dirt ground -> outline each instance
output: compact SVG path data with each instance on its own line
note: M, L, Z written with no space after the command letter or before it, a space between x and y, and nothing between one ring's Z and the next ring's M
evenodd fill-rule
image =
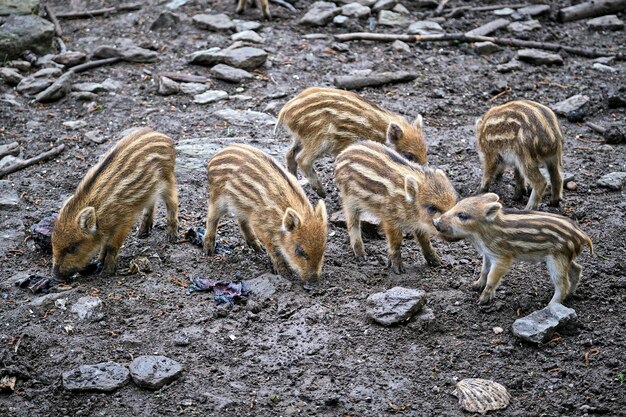
M189 243L166 243L164 210L160 206L153 234L145 241L129 235L118 262L122 271L134 258L147 257L153 269L151 273L75 279L63 295L70 307L81 295L97 295L103 302L104 320L86 322L51 303L36 307L29 303L40 296L12 284L18 277L33 273L50 275L51 256L40 251L28 237L31 226L69 197L84 174L127 127L149 126L169 135L178 143L198 137L217 149L227 142L242 141L270 151L281 160L291 140L283 129L274 138L271 126L228 124L211 114L224 107L276 112L287 100L308 86L332 86L334 76L365 69L377 71L415 70L420 76L413 82L360 90L361 95L409 118L423 114L430 163L444 169L462 197L470 195L479 185L481 170L473 139L473 121L491 106L519 97L552 104L579 93L590 96L586 119L601 124L626 121L625 108L608 109L606 92L626 83L624 63L614 63L617 73L597 72L592 60L564 54L564 67L522 65L522 70L502 75L495 68L515 55L513 48L486 57L476 56L469 45L435 44L411 45L411 53L397 52L387 43L352 42L345 52L330 51L333 33L368 30L367 20L354 21L347 27L306 28L296 23L308 5L301 1L296 15L272 4L274 19L260 30L272 65L259 69L254 80L238 85L215 80L214 88L253 97L247 101L228 100L206 105L194 104L190 95L159 96L152 75L165 70L208 76L208 68L188 65L186 56L197 50L230 45L230 33L212 33L193 27L189 17L208 10L235 15L233 1L191 1L176 11L189 16L172 31L149 32L149 27L164 8L163 2L149 0L140 11L95 18L61 21L68 49L87 52L102 44L120 44L125 39L154 46L161 58L154 64L121 63L81 73L76 82L116 80L123 86L115 93L100 93L96 110L70 98L42 106L18 96L19 107L0 101L0 144L18 140L28 157L63 142L68 148L60 157L8 176L21 198L20 211L2 212L3 222L23 227L26 239L12 244L0 254L0 369L19 370L15 393L0 393L0 416L104 416L205 415L260 416L321 415L372 416L377 415L466 416L451 393L456 382L467 377L492 379L507 386L512 398L508 409L489 414L501 416L579 416L589 414L626 415L626 240L624 191L610 191L595 184L604 173L626 170L625 145L603 146L600 136L583 125L559 118L565 135L564 170L574 175L575 191L566 190L561 208L540 207L575 219L594 241L595 257L584 251L578 261L585 267L579 291L564 303L577 311L580 325L575 333L556 335L552 342L538 346L522 342L509 331L515 319L545 306L554 292L545 265L517 264L506 277L491 306L478 306L478 294L469 287L481 268L479 255L468 243L433 241L444 262L441 267L428 267L413 239L404 242L403 253L407 274L395 275L385 268L385 240L368 238L365 243L369 256L365 264L355 262L345 229L330 224L328 246L319 290L307 293L294 278L286 279L270 299L226 307L216 305L210 292L188 295L180 284L194 275L230 280L251 279L271 270L268 257L250 251L232 218L223 219L218 238L233 251L210 259ZM80 365L111 361L128 364L135 356L160 353L181 363L186 370L180 379L156 392L130 384L112 393L73 393L62 389L61 374ZM367 321L364 302L369 295L396 286L424 289L436 319L427 323L414 319L402 325L386 328ZM525 36L529 39L603 48L624 47L624 32L589 32L583 21L560 24L543 15L540 29ZM180 199L181 240L188 227L203 225L206 208L205 169L181 169L177 176ZM473 12L441 23L447 31L467 31L495 17L489 12ZM329 192L325 200L330 214L341 209L338 193L332 179L332 159L320 160L317 168ZM506 205L523 209L524 202L514 202L511 172L494 188ZM431 18L434 12L405 1L413 20ZM115 2L77 1L78 9L98 8ZM493 88L502 80L512 91L494 99ZM76 132L61 123L82 119L87 125ZM94 130L107 141L98 145L83 135ZM259 9L250 9L243 18L261 21ZM67 1L49 1L55 10L68 10ZM319 39L304 39L309 32L329 35ZM379 32L401 33L399 29L378 27ZM318 198L306 184L307 195L315 202ZM4 84L0 92L16 94ZM557 1L553 9L570 2Z

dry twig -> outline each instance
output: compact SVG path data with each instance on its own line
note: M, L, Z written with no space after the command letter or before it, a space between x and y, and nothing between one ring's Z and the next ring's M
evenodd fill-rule
M35 164L41 161L46 160L55 156L61 153L65 148L65 144L60 145L32 158L25 160L21 160L0 169L0 178L25 168Z

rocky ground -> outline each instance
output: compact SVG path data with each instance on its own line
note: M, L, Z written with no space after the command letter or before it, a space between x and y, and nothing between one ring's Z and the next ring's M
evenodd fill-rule
M588 128L585 121L624 132L626 65L612 58L589 59L559 51L547 57L513 48L450 42L414 44L335 41L332 35L345 32L416 33L467 32L500 18L493 35L624 53L623 11L614 18L557 23L556 12L573 2L559 1L526 10L456 10L463 6L483 6L495 3L451 1L438 17L432 1L359 1L360 5L294 3L296 13L271 3L272 22L263 21L260 9L248 8L243 16L236 16L234 1L176 0L165 2L146 0L138 8L78 19L59 18L64 47L29 46L35 53L6 58L0 73L0 145L19 144L0 164L0 169L63 144L59 156L5 176L0 183L0 416L124 415L465 415L452 393L458 380L481 377L505 385L511 397L510 405L493 416L626 415L626 290L625 190L626 154L624 146ZM554 292L545 266L520 263L507 275L492 305L479 306L470 285L480 270L480 257L468 243L433 242L443 261L442 267L428 267L413 239L403 244L406 273L398 276L386 269L385 241L370 235L365 242L369 261L359 264L354 259L344 227L331 223L320 289L307 293L295 278L271 276L269 259L248 249L232 218L224 219L218 235L222 253L209 259L183 237L189 228L202 225L206 211L205 160L228 143L246 142L282 159L291 140L283 129L272 135L276 114L287 100L308 86L334 86L342 75L360 79L379 73L407 72L410 81L360 89L361 95L410 119L423 114L430 163L444 169L462 197L470 195L479 185L481 167L474 147L473 122L491 106L519 97L539 101L557 110L565 137L564 168L569 178L561 208L540 207L574 219L593 239L595 255L584 252L579 259L585 270L577 295L564 303L577 314L577 323L549 334L543 343L524 342L511 331L515 320L544 308ZM129 128L148 126L170 135L178 145L177 176L180 199L181 243L167 244L163 208L159 208L155 230L147 240L129 236L121 252L118 274L111 278L84 276L37 294L16 285L32 274L50 276L51 256L34 244L30 228L67 198L90 166ZM211 292L187 293L186 285L193 276L248 283L253 291L246 302L217 305ZM403 296L408 320L386 327L370 319L384 290ZM316 166L328 191L326 202L330 213L341 209L332 174L332 160L326 157ZM114 1L47 1L56 14L118 6ZM28 41L27 34L4 35L12 27L27 28L24 18L1 16L0 47ZM494 190L508 206L522 208L525 203L512 201L512 174L508 172ZM38 21L38 30L49 45L55 28ZM106 65L69 71L72 66L109 58ZM306 194L315 202L318 198L305 183Z

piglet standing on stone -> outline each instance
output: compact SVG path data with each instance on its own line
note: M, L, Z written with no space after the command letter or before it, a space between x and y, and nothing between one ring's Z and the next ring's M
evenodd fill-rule
M440 215L454 206L457 200L457 193L443 171L426 167L410 162L395 151L379 143L367 141L350 146L340 153L335 164L335 179L340 192L351 244L357 258L362 259L366 256L361 235L360 214L367 211L381 219L381 225L387 238L390 265L396 274L404 272L401 256L401 247L404 233L411 233L419 243L425 258L429 265L439 265L441 260L431 245L430 236L436 233L432 225L433 218Z
M208 163L209 202L204 241L204 251L210 255L214 254L217 228L220 217L229 212L234 213L247 244L256 251L261 251L261 243L269 255L276 273L284 274L290 270L296 271L307 286L318 280L322 268L327 236L327 216L325 204L321 199L314 209L295 177L290 174L270 156L248 145L236 144L227 147L217 153Z
M100 249L99 257L103 266L102 275L109 275L115 272L119 250L139 215L144 210L138 237L146 237L151 230L157 198L164 199L167 211L167 235L170 242L176 242L178 222L178 198L174 173L175 163L175 152L172 140L165 135L148 129L142 129L123 138L89 170L78 186L74 195L65 202L57 218L52 235L53 261L53 271L56 278L66 278L86 269L92 256Z
M480 278L472 284L474 288L482 291L479 302L485 304L491 301L501 280L516 260L536 262L545 261L548 267L555 290L550 303L560 303L575 292L580 280L582 268L575 260L587 244L593 254L592 241L574 222L563 216L544 212L507 209L503 209L496 194L488 193L483 195L471 197L462 200L439 218L434 220L433 224L443 238L450 241L468 239L484 257Z
M325 197L325 190L313 167L314 161L327 154L335 156L351 144L361 140L370 140L381 143L387 143L408 159L423 165L427 163L427 148L422 135L422 118L419 114L412 124L407 122L402 116L383 109L352 92L337 89L312 87L306 89L287 103L280 111L276 126L283 124L293 137L293 144L286 155L287 167L295 177L299 166L319 196Z
M547 107L529 100L516 100L494 107L487 111L483 118L476 121L477 148L483 164L483 174L479 192L487 192L493 180L501 177L507 165L514 167L515 185L515 199L521 199L524 193L526 180L532 185L532 192L525 210L536 210L540 204L546 187L546 182L539 168L541 164L545 164L549 173L552 188L550 204L557 207L562 197L563 182L562 177L562 158L563 136L555 114Z

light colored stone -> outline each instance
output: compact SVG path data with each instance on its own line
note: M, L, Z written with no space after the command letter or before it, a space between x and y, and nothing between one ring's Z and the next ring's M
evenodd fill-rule
M218 79L225 81L234 83L238 83L245 80L253 79L254 75L242 69L236 68L223 64L218 64L211 68L210 72L212 76Z
M4 24L0 26L0 56L4 59L12 59L18 57L26 50L30 50L39 55L45 54L51 47L54 34L54 25L48 21L36 15L10 15L6 20Z
M494 12L492 13L497 16L508 16L512 15L515 11L514 9L508 8L503 8L492 11Z
M222 100L228 98L228 94L226 91L218 90L209 90L195 96L194 97L193 102L199 104L206 104L211 103Z
M409 26L410 22L409 18L402 14L387 10L381 10L379 14L378 20L378 24L384 26L397 27L404 28Z
M408 15L410 12L405 6L399 3L395 5L392 10L393 11L397 13Z
M427 35L436 34L440 34L444 32L443 28L439 24L435 22L429 21L418 21L413 23L409 26L408 33L411 34Z
M248 30L246 31L242 31L231 35L231 40L236 41L244 41L256 43L264 43L265 39L255 32L256 31Z
M506 73L516 71L521 69L522 65L519 61L515 59L511 59L510 61L504 64L500 64L496 66L496 71L500 72L501 73Z
M588 20L586 23L590 30L598 30L596 31L608 30L612 31L621 30L624 28L624 22L615 15L607 15Z
M0 78L7 84L13 86L18 85L22 81L24 77L18 72L12 68L2 67L0 70Z
M102 301L97 297L89 296L85 296L78 299L76 303L71 306L71 313L76 314L80 320L85 320L96 321L101 320L104 316L102 309Z
M181 16L169 10L164 10L160 14L150 27L151 31L169 29L176 27L181 21Z
M607 188L614 191L618 191L622 189L626 183L626 172L612 172L605 175L598 180L597 183L600 187Z
M577 321L577 316L574 310L557 303L552 303L540 310L534 312L529 315L516 320L511 328L514 335L525 340L536 343L544 343L549 341L556 330L560 328L568 328L576 325Z
M255 31L259 30L263 26L260 22L254 21L248 21L234 20L236 26L235 28L236 32L241 32L251 30Z
M341 26L345 24L349 19L347 16L339 15L338 15L333 18L333 23L336 25Z
M348 17L361 18L368 17L371 13L370 8L362 5L356 2L354 2L346 5L342 6L341 10L341 14Z
M180 91L184 94L191 95L195 96L203 93L209 90L212 87L208 84L202 83L180 83L179 86Z
M494 43L489 41L484 41L486 42L477 42L474 44L474 48L476 52L480 55L489 55L503 50L502 49L501 47Z
M41 0L2 0L0 3L0 16L13 15L23 15L36 14L40 1Z
M510 22L510 20L504 18L500 18L486 23L477 28L473 29L466 33L467 36L485 36L502 28L507 26Z
M19 93L29 96L33 96L44 90L53 84L54 80L50 78L43 78L35 77L31 75L31 76L23 78L19 83L16 88Z
M199 14L192 17L192 22L197 26L203 29L220 32L219 31L235 30L235 25L228 15L224 14Z
M83 120L78 120L76 121L66 121L62 123L65 127L71 130L78 130L86 126L88 124Z
M19 210L19 197L17 192L9 180L0 180L0 210L5 211L15 211Z
M306 26L324 26L332 21L335 16L341 13L341 8L337 7L335 3L322 1L318 1L313 3L305 15L301 19L299 23Z
M390 10L394 8L397 4L397 0L378 0L372 7L372 11L375 13L380 11L383 10Z
M399 287L395 287L386 291L373 294L368 297L366 301L367 307L367 315L376 322L385 326L388 326L406 321L414 314L420 311L426 303L425 291Z
M411 51L410 46L406 43L402 41L399 40L395 40L391 45L393 49L399 52L401 52L410 53Z
M105 362L92 365L82 365L78 368L63 373L62 378L64 388L71 391L92 391L111 392L127 384L130 380L130 374L128 369L118 363L112 362Z
M167 96L176 94L180 92L180 87L178 83L167 77L159 76L158 81L157 91L159 95Z
M533 31L541 28L542 26L538 20L530 20L526 21L522 21L514 22L510 23L507 27L508 30L515 33L520 33Z
M130 375L136 385L154 390L162 388L163 386L172 382L181 376L184 368L177 362L167 357L158 355L154 356L150 355L136 357L129 365Z
M223 109L212 113L216 116L227 121L232 124L238 125L245 124L258 126L263 125L267 126L275 124L276 120L274 116L261 112L246 110Z
M132 45L125 48L118 49L119 56L124 60L129 62L142 63L152 63L158 61L158 52L136 46Z
M559 66L564 64L564 60L559 54L551 53L536 49L520 49L517 54L517 59L521 61L527 62L534 65L559 65Z
M68 52L55 55L51 58L55 62L61 64L67 67L72 67L85 62L87 58L86 54L76 51L78 52Z
M610 66L606 65L596 62L597 63L594 63L592 67L596 70L601 72L610 73L617 73L618 71L617 69Z
M550 11L550 6L545 4L536 4L532 5L517 9L517 12L522 15L533 16L537 16L551 12Z
M190 63L194 64L210 66L221 63L231 66L247 70L251 70L259 67L265 63L267 59L267 52L259 48L247 47L243 47L229 50L218 50L212 49L193 53L190 58Z
M559 115L566 115L571 112L579 109L589 102L589 97L581 94L577 94L557 103L550 106L555 113Z

